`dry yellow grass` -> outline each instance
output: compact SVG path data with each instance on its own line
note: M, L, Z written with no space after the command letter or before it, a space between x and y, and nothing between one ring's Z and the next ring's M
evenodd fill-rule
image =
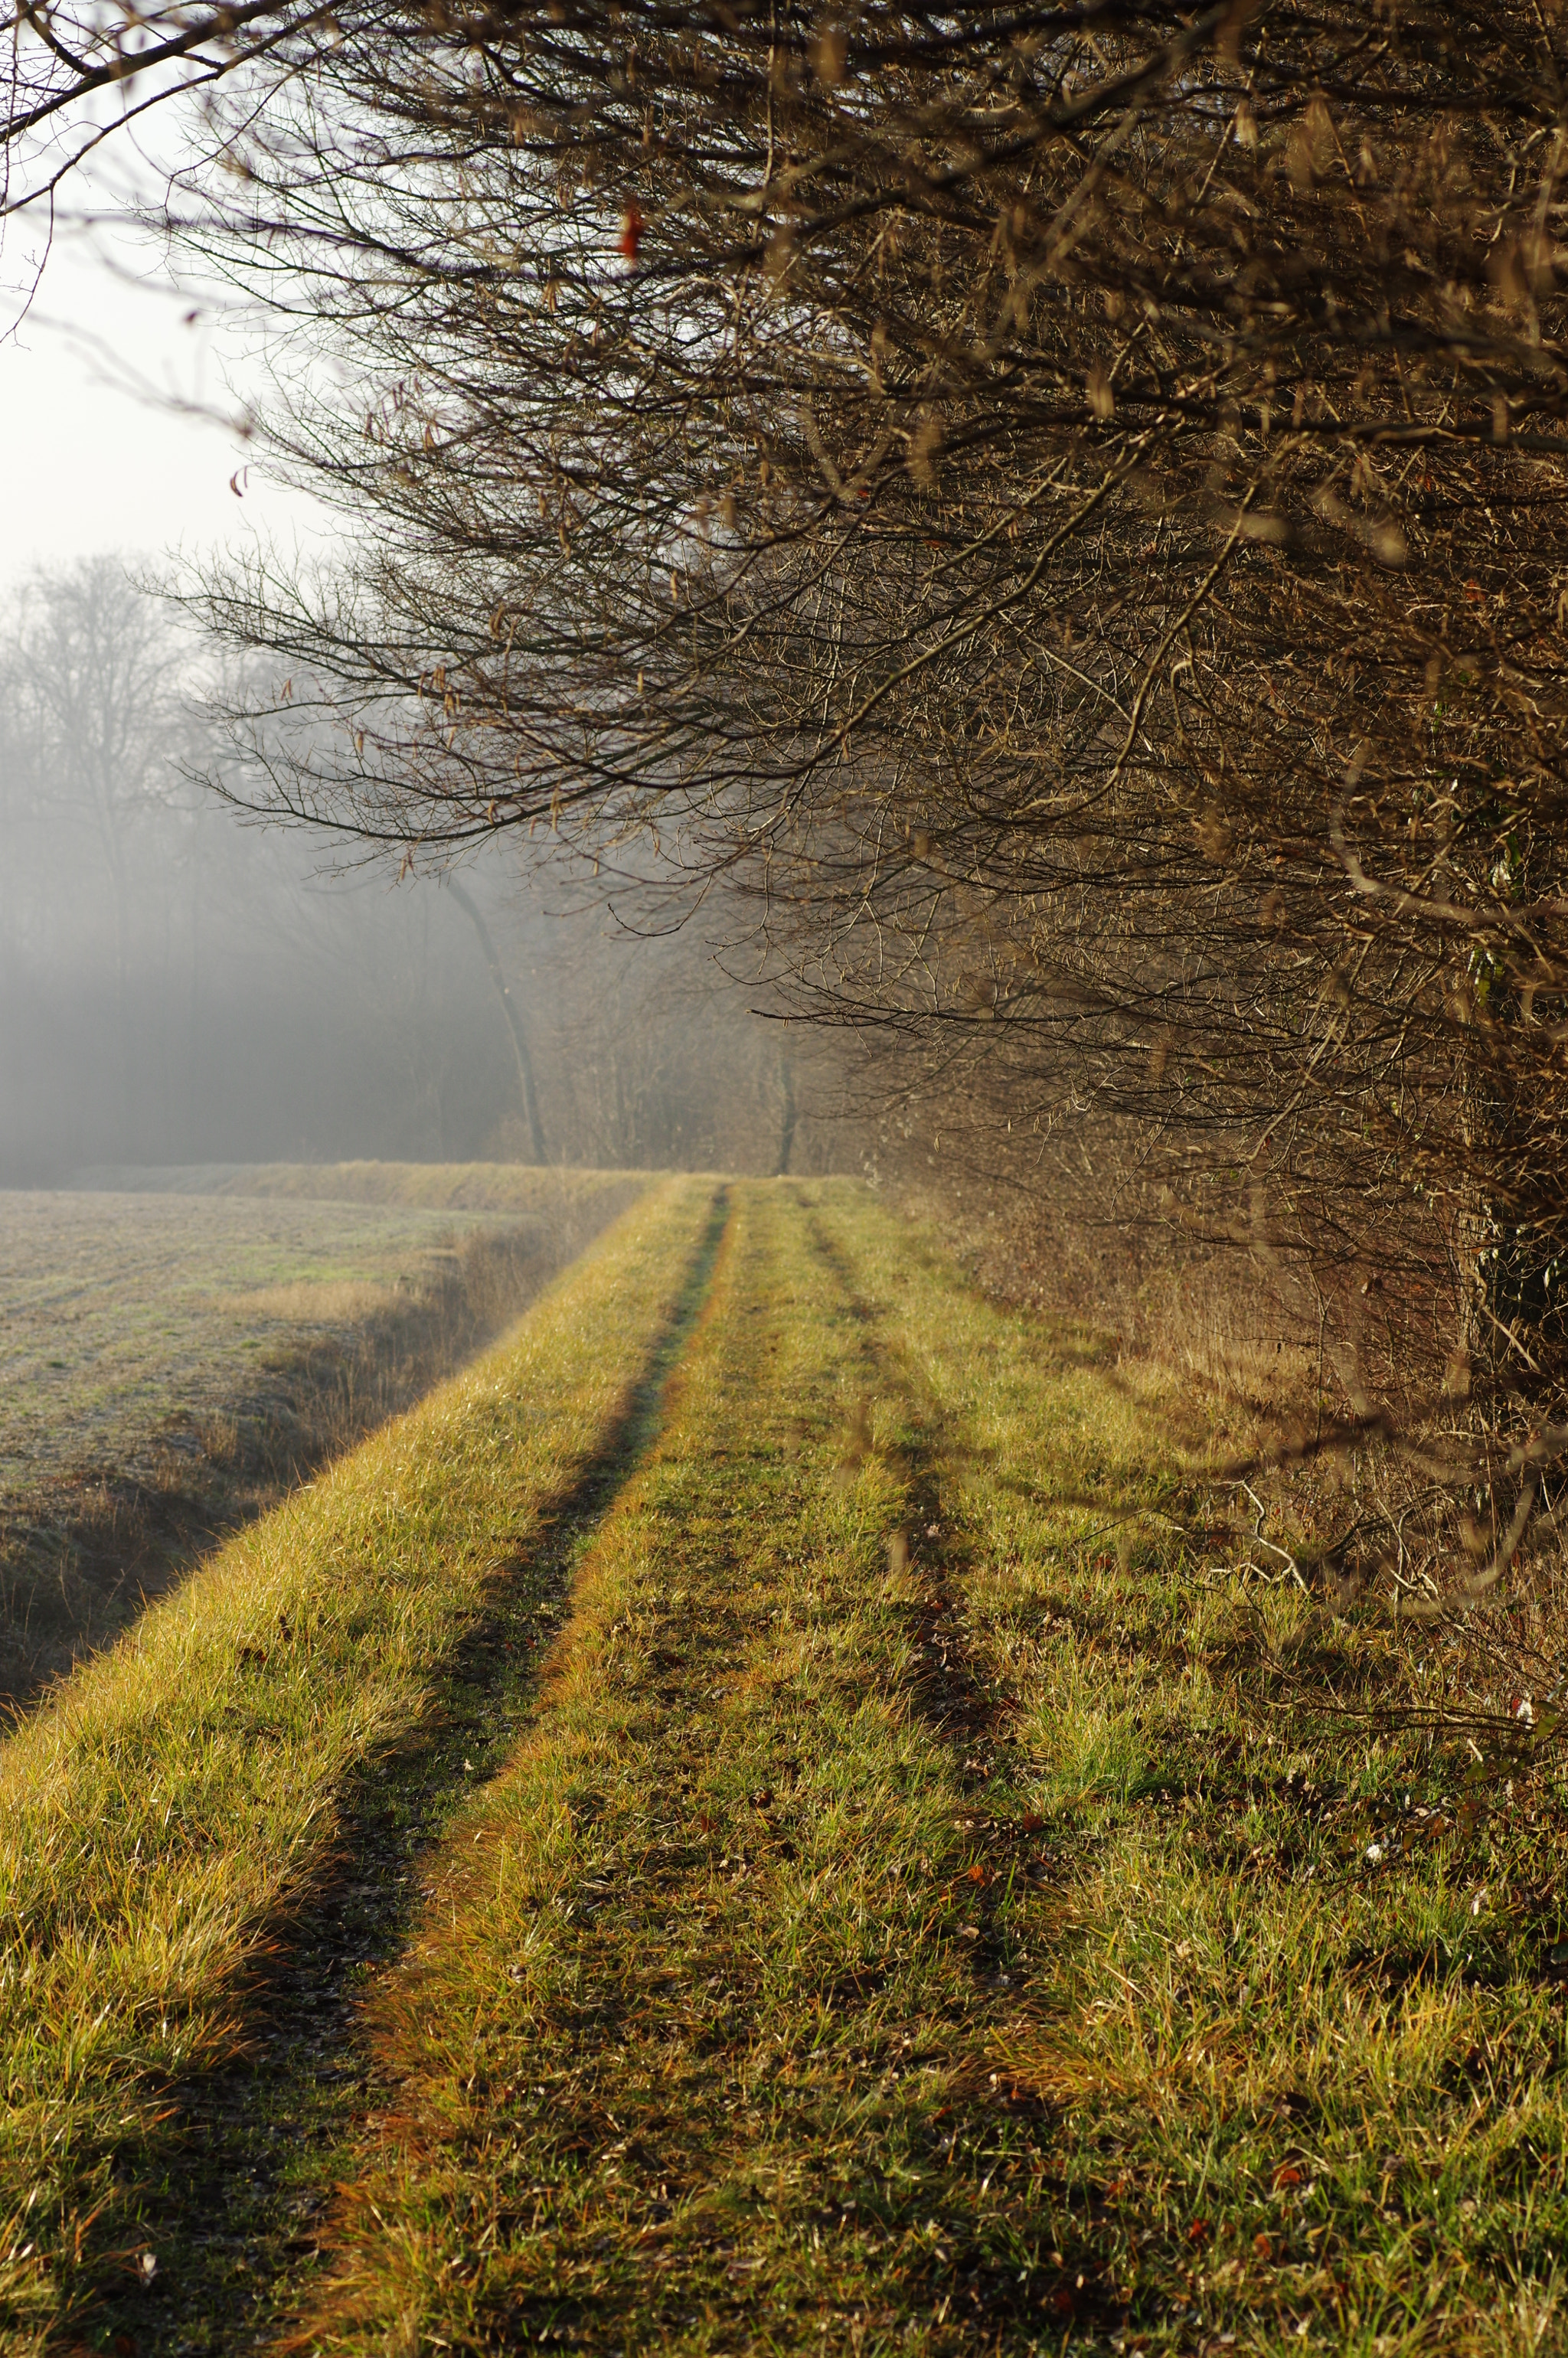
M214 1297L215 1308L239 1318L275 1318L305 1325L357 1325L396 1309L405 1297L395 1287L347 1280L302 1281Z

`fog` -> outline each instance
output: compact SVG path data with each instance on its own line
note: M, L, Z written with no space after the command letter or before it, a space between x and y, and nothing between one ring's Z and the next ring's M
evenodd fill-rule
M92 1164L296 1159L535 1159L522 1065L531 1067L544 1152L550 1162L764 1171L825 1167L832 1135L801 1110L801 1081L784 1062L790 1034L751 1012L695 937L629 941L595 908L559 914L505 856L441 877L346 866L344 848L303 831L258 828L192 781L214 753L190 692L203 658L116 556L99 556L34 575L0 609L0 1184L52 1184ZM516 1011L515 1042L498 980Z

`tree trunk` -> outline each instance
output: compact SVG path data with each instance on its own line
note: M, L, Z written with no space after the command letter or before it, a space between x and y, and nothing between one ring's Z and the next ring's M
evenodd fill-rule
M444 881L472 925L488 970L502 1004L513 1046L535 1163L543 1166L546 1161L546 1144L538 1106L532 1062L524 1028L490 931L479 906L458 878L449 875Z
M1459 1223L1460 1260L1465 1293L1462 1340L1475 1381L1489 1392L1501 1387L1529 1392L1545 1379L1549 1357L1553 1254L1549 1239L1551 1206L1531 1198L1543 1182L1549 1196L1556 1195L1556 1172L1542 1174L1532 1191L1528 1127L1509 1044L1519 1011L1512 990L1494 985L1486 997L1485 1022L1473 1023L1462 1069L1464 1137L1472 1169L1471 1200Z
M797 1116L792 1065L786 1055L781 1058L780 1069L783 1091L783 1107L780 1142L776 1175L786 1175L789 1170Z

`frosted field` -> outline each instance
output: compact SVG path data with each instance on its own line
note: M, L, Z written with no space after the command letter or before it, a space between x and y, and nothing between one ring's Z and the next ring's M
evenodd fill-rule
M460 1236L508 1225L495 1214L258 1196L0 1191L0 1495L92 1465L132 1465L143 1447L244 1399L280 1352L350 1330L437 1278Z

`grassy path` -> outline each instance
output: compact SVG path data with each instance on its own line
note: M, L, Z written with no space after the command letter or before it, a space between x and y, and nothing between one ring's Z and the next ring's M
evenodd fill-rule
M865 1453L861 1321L793 1196L742 1190L705 1318L687 1357L663 1436L598 1533L539 1716L510 1766L453 1833L444 1886L407 1960L375 2003L389 2113L368 2129L356 2188L333 2223L339 2263L306 2322L304 2346L324 2350L520 2347L557 2339L595 2350L820 2347L823 2336L954 2348L975 2321L1038 2320L1057 2283L1039 2203L1048 2167L1039 2107L996 2076L1021 2020L1011 1936L979 1924L998 1838L976 1839L975 1768L929 1674L942 1609L905 1558L909 1483L894 1452Z
M1553 1779L1522 1760L1505 1808L1456 1807L1463 1764L1424 1736L1375 1736L1327 1718L1312 1665L1376 1668L1381 1635L1202 1566L1174 1439L1179 1402L1134 1396L1093 1342L988 1309L936 1249L847 1184L676 1189L633 1214L470 1386L316 1487L178 1620L150 1618L160 1686L116 1655L0 1763L27 1823L58 1846L8 1950L9 2184L40 2181L38 2252L12 2261L12 2319L59 2347L73 2298L92 2347L403 2357L433 2351L1000 2353L1561 2351L1558 2255L1568 2234L1557 1860L1568 1813ZM324 1630L294 1719L265 1566ZM283 1745L202 1698L232 1693L247 1649ZM356 1549L325 1543L351 1502L382 1572L355 1586ZM226 1807L201 1816L197 1733L222 1749ZM173 1836L163 1815L175 1757L187 1779ZM103 2205L70 2260L71 2206ZM158 1772L134 1816L129 1759ZM96 1916L58 1873L70 1846ZM76 1801L49 1815L56 1760Z
M969 1295L945 1258L827 1193L818 1224L854 1280L867 1328L894 1355L937 1446L964 1654L1000 1729L995 1768L1038 1832L1042 1867L1061 1896L1033 1961L1027 2022L1011 2056L1018 2080L1053 2119L1049 2233L1065 2257L1065 2345L1137 2350L1521 2353L1566 2349L1568 1894L1563 1877L1568 1799L1557 1754L1479 1764L1474 1745L1377 1707L1420 1693L1421 1671L1373 1612L1335 1619L1296 1587L1267 1586L1205 1562L1202 1486L1181 1482L1170 1437L1191 1406L1135 1398L1091 1344L1000 1317ZM1365 1721L1329 1709L1331 1692L1369 1703Z
M1306 1693L1228 1679L1238 1617L1286 1650L1315 1626L1305 1600L1197 1574L1169 1441L1173 1404L1139 1401L1079 1338L990 1312L941 1257L848 1189L741 1190L712 1299L654 1452L597 1533L538 1718L449 1849L440 1895L373 2009L384 2093L329 2230L331 2263L297 2333L307 2350L901 2351L1557 2349L1563 2084L1536 1927L1509 1949L1476 1881L1537 1859L1554 1795L1491 1835L1490 1869L1442 1831L1385 1878L1365 1856L1379 1818L1454 1775L1450 1764L1327 1725Z
M217 2346L229 2347L248 2288L231 2281L220 2308L202 2300L230 2221L209 2214L175 2233L187 2282L148 2230L168 2228L169 2199L202 2174L182 2093L267 2052L269 1978L297 1955L302 1916L359 1892L361 1916L383 1917L388 1848L414 1856L466 1774L438 1738L467 1689L470 1716L492 1680L475 1667L476 1644L499 1611L524 1671L535 1635L530 1613L552 1608L559 1526L627 1451L687 1286L697 1281L711 1221L712 1186L687 1181L654 1191L533 1310L512 1338L248 1531L86 1671L0 1751L0 2322L9 2349L56 2337L80 2310L119 2327L123 2295L207 2308ZM266 2072L228 2104L239 2147L294 2142L295 2125L270 2114ZM352 1845L374 1816L387 1822L380 1865L367 1877ZM234 2256L251 2266L256 2236L240 2234ZM351 1907L336 1948L353 1950ZM133 2313L165 2330L165 2308Z

